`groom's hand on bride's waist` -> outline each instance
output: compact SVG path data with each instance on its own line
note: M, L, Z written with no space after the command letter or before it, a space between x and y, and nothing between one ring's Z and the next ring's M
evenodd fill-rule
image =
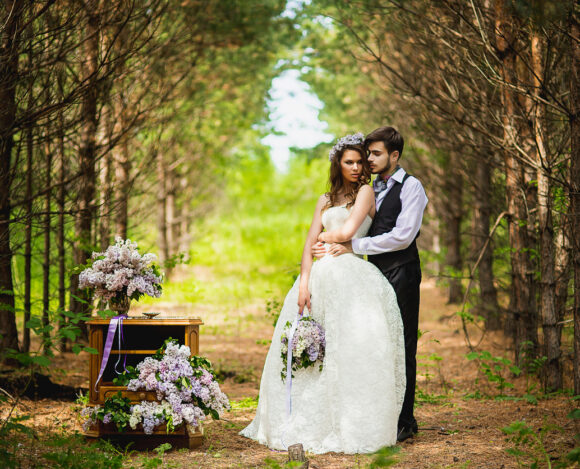
M338 256L347 253L353 253L352 248L351 241L348 241L344 243L337 243L327 244L320 242L318 242L311 247L312 254L316 259L320 259L326 255L329 254L333 256Z
M353 253L351 240L350 242L350 240L343 243L336 243L332 244L329 250L329 251L333 256L337 256L348 253Z

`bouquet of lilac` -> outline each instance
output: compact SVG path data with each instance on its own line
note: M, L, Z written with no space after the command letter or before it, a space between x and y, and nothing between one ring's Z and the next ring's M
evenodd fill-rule
M201 357L190 357L190 348L179 344L170 338L154 356L145 358L135 369L131 368L123 374L129 379L127 387L128 391L147 390L156 392L158 401L154 402L143 401L126 409L127 418L122 419L123 423L134 429L141 423L146 434L151 434L156 426L166 423L168 432L183 423L195 427L210 414L217 419L226 410L230 408L229 400L221 390L213 372L209 361ZM89 419L85 423L85 429L90 427L99 419L105 423L119 420L114 413L108 412L107 400L105 403L105 409L96 407L85 410L80 414Z
M291 367L292 371L313 366L320 361L319 370L322 370L325 351L325 332L323 327L316 321L310 317L303 317L299 319L296 329L292 338L292 351L291 355L292 365ZM287 322L281 337L281 355L283 362L283 368L281 374L283 380L285 380L287 375L287 365L289 342L288 336L292 327L292 322Z
M144 294L154 297L161 297L161 289L162 277L158 267L154 262L158 259L154 254L148 253L143 255L139 253L137 243L117 237L114 245L108 247L105 252L93 252L89 266L79 274L79 287L93 289L96 296L100 297L107 301L120 301L126 297L137 300Z
M142 423L146 433L148 429L154 428L160 418L166 421L169 428L173 428L183 422L195 426L209 414L218 420L220 414L229 407L229 401L227 397L221 390L212 371L210 362L202 357L190 357L190 348L184 345L179 346L175 340L168 340L162 348L152 357L148 357L137 365L135 373L137 376L129 381L127 389L131 391L144 390L155 391L160 402L146 403L133 407L129 424L134 429L138 423Z

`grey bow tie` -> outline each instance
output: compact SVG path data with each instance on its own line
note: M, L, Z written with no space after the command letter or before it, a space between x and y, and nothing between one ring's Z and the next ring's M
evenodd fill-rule
M390 177L390 176L385 179L379 176L374 180L373 185L375 195L377 195L381 192L387 188L387 182Z

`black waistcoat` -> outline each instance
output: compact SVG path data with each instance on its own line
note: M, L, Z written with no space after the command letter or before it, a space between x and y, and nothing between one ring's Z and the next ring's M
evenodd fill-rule
M371 237L390 232L395 227L397 219L401 211L402 207L400 196L401 191L404 184L410 175L406 173L401 183L396 181L384 198L378 211L375 216L367 236ZM412 243L406 249L374 255L368 255L368 260L379 268L383 272L387 272L402 265L413 262L419 262L419 257L416 240L419 235L419 232Z

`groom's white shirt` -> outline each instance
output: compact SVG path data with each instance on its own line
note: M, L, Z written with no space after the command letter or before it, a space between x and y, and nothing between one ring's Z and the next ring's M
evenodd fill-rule
M395 226L390 232L372 237L366 237L352 240L352 248L354 253L372 255L405 249L413 242L420 228L424 210L429 201L419 180L411 176L407 180L401 190L400 196L402 207ZM399 168L387 181L387 187L376 196L376 211L378 212L382 202L396 181L401 183L406 173L403 168Z

